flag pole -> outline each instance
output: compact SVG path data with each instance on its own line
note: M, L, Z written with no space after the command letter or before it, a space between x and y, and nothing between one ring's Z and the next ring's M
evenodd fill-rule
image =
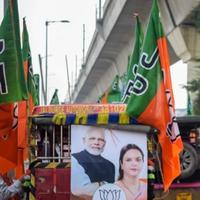
M40 54L38 54L39 61L40 71L41 78L42 88L42 93L43 99L42 97L44 104L46 103L45 100L46 94L45 93L44 84L44 80L42 68L42 59Z
M74 83L73 71L71 73L71 78L72 76L71 81L71 90L73 93Z
M8 0L4 0L4 15L6 12L6 10L8 6Z
M65 55L66 66L67 74L68 90L69 101L71 104L71 100L70 87L70 83L69 76L68 63L67 55Z
M83 66L85 63L85 24L83 24L83 56L82 60L83 58L82 62Z
M78 68L77 63L77 54L75 57L75 85L77 81L77 72Z

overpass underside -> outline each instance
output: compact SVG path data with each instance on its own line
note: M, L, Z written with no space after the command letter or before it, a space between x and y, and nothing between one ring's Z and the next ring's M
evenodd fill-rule
M86 56L85 62L82 66L81 72L78 79L73 92L72 97L73 102L80 103L92 103L96 102L99 96L108 88L116 74L121 75L126 71L128 61L128 57L132 52L134 41L134 31L135 21L132 13L138 13L144 29L145 30L148 20L152 3L152 0L107 0L104 5L104 10L102 18L97 19L95 32ZM170 63L172 64L181 59L188 64L188 81L199 76L199 69L195 66L199 66L200 56L200 0L160 0L159 3L161 14L161 18L166 36L167 34L170 59Z

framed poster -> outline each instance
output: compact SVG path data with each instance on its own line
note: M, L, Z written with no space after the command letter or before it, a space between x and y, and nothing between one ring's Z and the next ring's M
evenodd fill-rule
M121 130L109 129L97 126L72 125L71 128L71 193L79 199L91 199L95 194L95 200L102 199L110 198L108 196L114 194L108 193L119 188L119 192L115 194L117 200L120 194L126 196L126 200L132 199L143 200L147 199L147 142L146 133ZM123 200L122 196L119 200ZM104 190L101 189L103 186Z

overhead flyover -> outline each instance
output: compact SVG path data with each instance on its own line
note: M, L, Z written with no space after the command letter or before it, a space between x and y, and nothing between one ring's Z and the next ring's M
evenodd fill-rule
M133 14L138 12L145 31L152 3L152 0L107 0L104 5L102 18L96 20L96 29L89 47L85 61L83 65L72 95L72 101L78 103L89 103L96 102L98 98L107 88L111 83L116 74L122 75L126 70L128 60L128 56L132 52L134 40L134 27L135 21ZM195 66L199 65L200 55L200 0L160 0L159 3L161 13L161 17L165 33L168 39L169 47L170 63L172 64L181 59L188 64L188 81L195 77L199 73Z

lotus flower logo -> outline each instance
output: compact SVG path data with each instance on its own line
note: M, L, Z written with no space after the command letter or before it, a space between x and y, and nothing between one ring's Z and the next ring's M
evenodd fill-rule
M116 185L114 184L106 184L104 185L103 185L97 189L93 196L93 200L126 200L125 195L123 191L123 190Z
M120 200L120 192L122 191L118 190L109 190L103 189L105 190L99 190L99 195L101 200Z

